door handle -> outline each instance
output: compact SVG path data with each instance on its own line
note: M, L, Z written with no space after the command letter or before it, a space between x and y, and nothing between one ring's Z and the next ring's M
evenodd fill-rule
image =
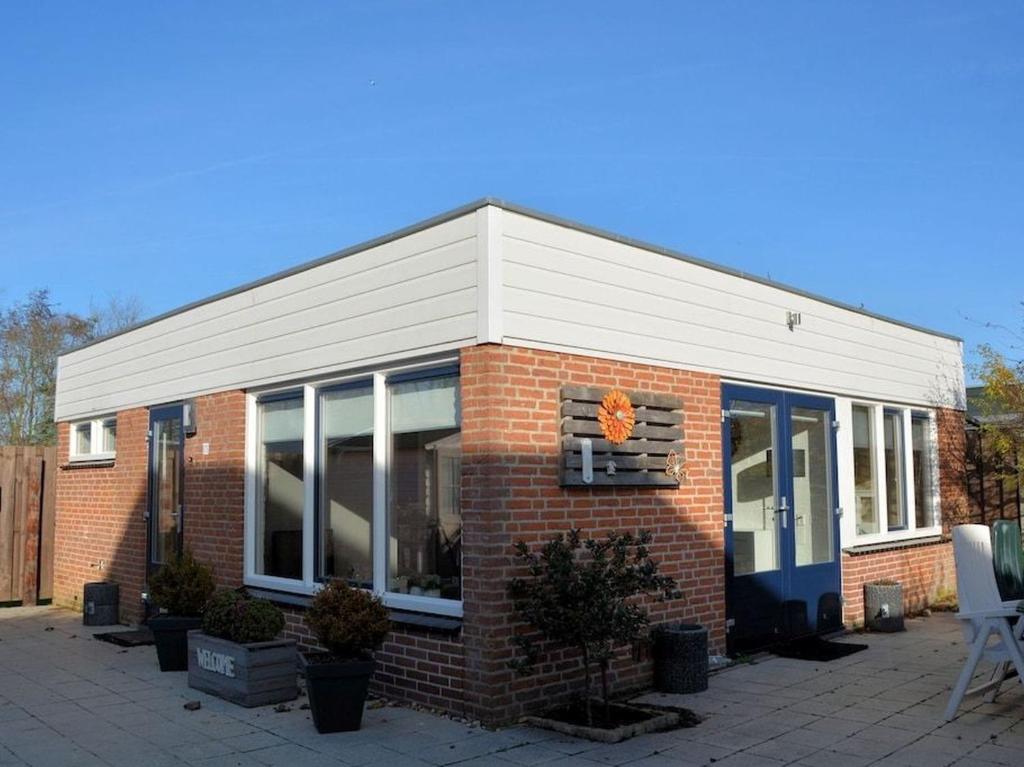
M788 527L788 514L789 508L787 496L782 496L780 499L779 507L775 515L781 515L780 522L782 528L784 529Z

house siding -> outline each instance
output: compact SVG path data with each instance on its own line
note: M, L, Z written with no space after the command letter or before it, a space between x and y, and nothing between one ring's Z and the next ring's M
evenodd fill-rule
M196 307L60 357L55 418L66 420L227 390L245 388L458 347L475 340L477 332L477 220L472 213L419 232Z
M784 289L626 243L505 210L502 221L504 339L507 344L540 347L709 372L731 379L921 405L963 407L962 342L880 319ZM802 323L791 330L786 325L787 310L801 313Z

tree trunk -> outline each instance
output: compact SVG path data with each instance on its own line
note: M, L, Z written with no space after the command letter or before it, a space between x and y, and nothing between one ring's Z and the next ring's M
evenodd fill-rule
M586 715L587 727L593 727L593 721L591 697L591 670L589 650L584 646L582 651L584 670L584 703Z
M609 726L610 713L609 702L608 673L609 661L605 657L600 663L600 667L602 694L604 723L606 727Z

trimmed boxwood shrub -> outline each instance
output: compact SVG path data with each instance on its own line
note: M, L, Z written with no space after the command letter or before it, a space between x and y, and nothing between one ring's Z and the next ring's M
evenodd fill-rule
M389 630L390 623L387 611L380 599L361 589L353 588L338 580L326 584L314 597L304 617L305 621L324 648L338 660L363 658L380 645Z
M208 602L204 610L202 629L206 634L241 644L270 641L276 638L284 628L285 620L283 612L276 606L267 600L253 598L239 591L220 590Z
M195 559L191 552L186 549L183 553L166 563L149 580L149 595L152 601L169 615L181 617L196 617L201 615L207 601L214 592L215 584L211 568Z

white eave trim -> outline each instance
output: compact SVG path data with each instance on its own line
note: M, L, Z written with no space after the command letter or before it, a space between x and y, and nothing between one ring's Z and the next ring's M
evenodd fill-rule
M503 280L502 267L502 243L503 239L502 222L502 209L491 205L487 205L476 210L477 242L477 307L478 327L477 340L479 344L492 343L503 343L503 319L504 315L502 297Z

